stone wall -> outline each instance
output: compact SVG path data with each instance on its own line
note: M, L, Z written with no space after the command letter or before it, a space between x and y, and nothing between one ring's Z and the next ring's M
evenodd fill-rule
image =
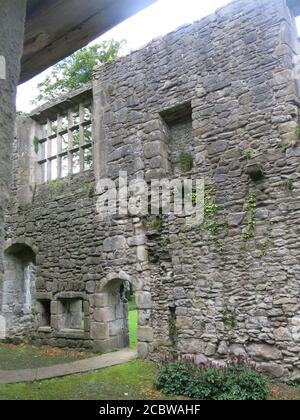
M93 88L94 102L94 170L54 183L35 186L29 204L21 206L13 199L7 219L7 247L17 240L35 247L37 271L37 300L51 299L51 326L37 329L32 338L38 343L109 350L116 341L109 329L109 312L109 295L121 281L131 281L137 290L139 355L156 360L173 352L194 355L198 361L221 360L240 355L255 360L263 370L274 376L295 379L299 376L300 304L299 290L300 260L297 221L299 214L299 137L296 133L299 121L299 94L297 81L293 77L294 57L299 47L293 18L284 0L237 0L200 21L182 28L113 63L100 67L95 73ZM116 216L104 219L96 212L97 182L105 176L117 180L120 170L127 171L129 179L145 177L147 181L165 176L170 178L188 176L194 179L204 178L206 183L205 220L201 226L188 226L184 217L163 216L159 224L153 225L151 217ZM82 331L59 331L57 320L61 315L59 300L75 299L84 301L84 327ZM182 171L181 153L192 156L193 166Z
M1 144L0 153L0 312L2 302L1 287L3 280L3 251L4 229L4 213L8 197L8 193L11 174L11 158L15 116L15 103L16 87L18 82L20 69L20 61L23 44L26 0L1 0L0 27L0 53L1 61L0 90L0 140ZM0 339L5 335L5 321L0 315Z

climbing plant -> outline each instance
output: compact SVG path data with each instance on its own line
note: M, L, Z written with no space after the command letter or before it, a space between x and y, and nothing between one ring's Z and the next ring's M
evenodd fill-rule
M255 233L256 221L256 206L257 202L255 193L251 192L248 195L246 208L247 218L247 224L246 229L243 234L243 238L244 242L246 242L253 238Z

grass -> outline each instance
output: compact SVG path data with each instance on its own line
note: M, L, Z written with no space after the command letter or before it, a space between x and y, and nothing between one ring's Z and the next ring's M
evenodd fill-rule
M0 400L157 400L161 399L170 400L183 399L179 397L175 398L167 397L155 389L154 384L156 373L156 366L152 362L137 360L128 363L100 370L92 373L69 376L61 379L55 379L26 384L0 385ZM300 400L300 387L294 387L283 384L272 384L272 393L269 400Z
M130 310L128 316L129 329L130 343L130 347L134 348L135 347L137 346L137 310Z
M71 362L93 356L93 354L84 352L66 351L54 348L37 348L33 346L27 345L0 344L0 370L7 370L22 369L44 367L50 366L58 364Z
M166 399L165 396L155 389L153 385L155 378L155 365L150 362L137 360L121 365L112 367L91 373L71 376L60 379L50 380L28 384L0 385L0 400L147 400ZM171 400L176 398L167 397Z

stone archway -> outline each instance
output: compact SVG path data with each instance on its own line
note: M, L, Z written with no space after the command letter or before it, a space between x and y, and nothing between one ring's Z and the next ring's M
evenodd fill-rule
M147 357L147 352L148 344L153 341L153 333L151 325L151 317L152 303L151 294L143 290L143 281L122 271L108 274L103 280L99 289L99 293L95 294L93 300L93 318L91 324L91 337L94 343L94 350L105 353L118 348L129 347L128 310L128 304L122 300L120 288L124 282L128 282L132 285L136 292L136 303L138 315L138 352L141 357Z
M36 254L30 246L24 243L20 243L16 242L9 245L6 249L4 255L4 276L1 293L1 314L0 318L1 330L1 339L23 339L31 330L34 319L35 297L36 275Z

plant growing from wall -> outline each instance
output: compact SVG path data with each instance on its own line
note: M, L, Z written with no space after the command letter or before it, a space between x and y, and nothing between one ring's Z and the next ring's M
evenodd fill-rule
M255 155L253 150L251 149L246 149L242 151L242 158L246 159L250 159L254 157Z
M62 180L61 180L57 179L59 180L54 180L49 182L48 184L48 188L50 192L55 194L63 191L65 186L65 182Z
M210 233L214 242L215 242L216 250L221 254L224 250L224 246L223 242L219 239L219 229L224 226L218 222L218 214L219 208L215 201L214 195L215 193L214 189L207 189L204 194L204 219L206 228Z
M35 153L38 154L39 150L39 138L36 136L34 136L33 141L33 145Z
M244 242L246 242L253 238L255 233L256 221L256 208L257 202L255 193L251 192L248 195L246 208L247 218L247 224L246 229L243 234L243 238Z
M169 240L166 238L162 239L159 243L159 244L162 249L166 249L169 244Z
M152 219L149 224L150 228L154 230L158 230L157 231L161 229L162 227L162 220L158 217L156 217Z
M284 189L288 192L292 191L294 189L293 182L292 180L287 178L288 179L285 179L283 183L284 187Z
M192 156L188 153L186 152L182 152L179 157L180 164L181 170L183 173L188 172L192 169L193 165L193 160Z
M297 127L292 135L286 140L282 140L279 145L279 146L283 153L284 152L289 148L292 148L296 146L300 137L300 127Z
M295 136L298 138L296 139L300 139L300 127L297 127L295 130Z
M228 329L233 329L236 327L236 323L237 315L238 313L236 308L234 308L230 309L226 304L223 311L223 320L224 326Z

